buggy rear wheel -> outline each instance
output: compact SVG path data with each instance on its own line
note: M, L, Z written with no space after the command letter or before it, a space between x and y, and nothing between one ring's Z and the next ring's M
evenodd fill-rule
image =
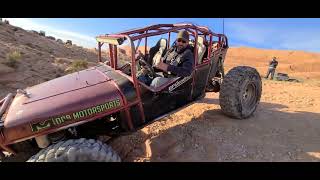
M224 79L222 83L220 92L219 96L220 102L220 106L224 114L233 118L244 119L250 117L255 111L260 101L262 91L262 87L261 78L257 70L251 67L245 66L239 66L230 70Z

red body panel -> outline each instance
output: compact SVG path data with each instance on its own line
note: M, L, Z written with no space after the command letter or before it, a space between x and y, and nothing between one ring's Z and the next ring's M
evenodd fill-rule
M41 122L51 118L69 114L112 101L118 99L120 100L120 106L92 115L95 116L102 114L107 114L115 109L118 109L122 107L124 103L113 82L103 74L93 68L55 79L39 85L26 89L27 92L30 93L30 99L22 94L18 94L14 99L9 109L5 119L3 132L7 143L8 142L34 134L31 129L31 123ZM90 118L90 115L85 118L82 118L68 122L68 124Z

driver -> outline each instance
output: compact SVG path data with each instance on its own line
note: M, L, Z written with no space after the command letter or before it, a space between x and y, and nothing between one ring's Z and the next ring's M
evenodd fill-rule
M193 53L189 44L189 33L185 30L181 30L178 34L175 45L169 49L162 59L154 68L163 72L163 77L155 77L151 82L150 86L155 88L159 87L167 82L173 78L190 76L192 73L194 61Z

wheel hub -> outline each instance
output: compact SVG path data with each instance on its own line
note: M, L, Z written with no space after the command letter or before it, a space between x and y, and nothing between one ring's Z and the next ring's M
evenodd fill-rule
M256 99L256 88L254 84L252 83L248 83L242 95L242 98L245 106L250 108L255 105Z
M248 97L248 90L247 88L243 94L243 99L247 99Z

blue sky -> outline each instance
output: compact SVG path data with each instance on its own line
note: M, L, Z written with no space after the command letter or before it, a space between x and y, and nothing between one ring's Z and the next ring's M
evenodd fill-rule
M320 18L312 18L308 19L302 18L298 19L296 18L224 18L224 33L228 36L230 46L245 46L268 49L301 50L315 52L320 52ZM51 35L64 40L71 39L75 43L87 47L96 47L95 36L108 33L114 33L132 28L143 27L148 25L164 23L170 23L189 22L209 27L215 32L222 33L222 18L4 18L9 20L11 24L21 27L28 30L45 30L47 35Z

